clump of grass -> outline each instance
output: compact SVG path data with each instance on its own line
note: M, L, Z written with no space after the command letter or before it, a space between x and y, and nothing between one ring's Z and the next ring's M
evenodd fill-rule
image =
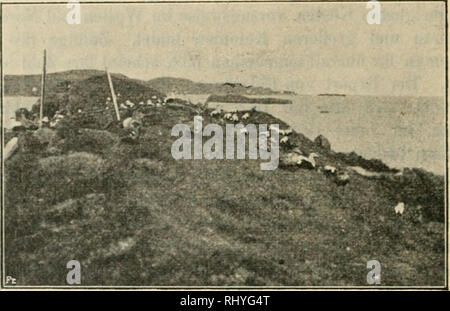
M118 142L118 137L114 134L104 130L81 128L75 125L73 121L69 120L63 120L57 130L58 135L62 140L58 145L64 153L71 151L79 152L84 151L101 155L103 156L107 154L113 145Z
M78 198L88 193L102 191L103 179L106 169L105 164L105 160L98 156L84 152L79 152L60 156L53 156L45 158L39 160L39 174L41 185L40 191L41 197L51 204L65 200L69 198Z

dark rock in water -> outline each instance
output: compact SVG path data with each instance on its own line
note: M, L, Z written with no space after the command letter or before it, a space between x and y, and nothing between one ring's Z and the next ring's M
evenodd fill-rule
M322 148L327 150L331 150L331 145L328 139L322 135L320 135L316 137L314 141L315 145L316 145Z
M206 102L218 102L229 103L262 104L292 104L292 101L288 99L274 98L252 98L240 95L229 94L225 95L214 95L214 94L209 96Z

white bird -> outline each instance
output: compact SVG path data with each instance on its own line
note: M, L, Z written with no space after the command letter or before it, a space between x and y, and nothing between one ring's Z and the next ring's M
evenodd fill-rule
M232 116L231 120L234 122L240 121L239 120L239 118L237 114L235 112Z
M405 206L403 202L401 202L397 204L394 208L396 214L398 214L402 215L404 212Z
M215 115L220 115L221 111L219 110L215 110L211 112L210 115L212 117L217 116Z
M297 163L298 165L303 167L312 169L316 167L316 163L314 158L318 157L319 155L315 153L310 153L308 157L302 156L304 155L299 155Z
M270 125L270 129L279 133L279 135L283 136L288 135L292 133L292 129L288 129L284 130L278 128L272 125Z
M242 117L243 120L247 120L250 116L250 114L249 113L245 113Z
M227 113L224 115L224 119L230 120L232 118L232 114L231 113Z
M52 121L51 121L49 125L51 128L55 128L58 123L59 123L61 119L56 119Z
M400 176L403 176L404 170L403 168L401 169L396 173L393 175L398 177Z
M127 128L131 126L131 123L133 119L130 117L127 118L122 122L123 126L123 128Z
M288 139L289 140L287 136L285 136L281 138L280 141L281 144L285 144L288 143Z
M350 176L345 172L339 172L336 179L336 183L339 185L346 185L350 180Z
M133 108L135 104L132 102L128 100L125 102L125 106L126 105L132 108L132 106Z
M325 173L334 175L334 173L335 175L337 171L336 167L328 165L327 164L324 168Z

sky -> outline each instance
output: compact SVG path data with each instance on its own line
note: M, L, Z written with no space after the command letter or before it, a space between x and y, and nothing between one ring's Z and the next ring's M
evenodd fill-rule
M368 25L366 18L368 11L365 2L357 3L234 3L164 4L80 4L81 24L67 24L66 17L70 10L66 5L21 5L9 4L3 6L3 74L36 74L42 71L42 50L47 48L47 72L54 72L72 69L103 69L106 64L110 71L145 80L163 76L181 77L201 82L240 82L247 85L264 86L280 90L292 90L302 94L337 93L364 95L445 96L445 8L443 2L381 3L381 24Z

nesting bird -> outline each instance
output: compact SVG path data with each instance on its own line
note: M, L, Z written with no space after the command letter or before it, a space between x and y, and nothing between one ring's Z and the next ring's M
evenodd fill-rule
M213 111L210 113L210 116L213 117L221 114L221 111L217 109Z
M289 140L287 136L285 136L281 138L280 141L281 144L287 144Z
M293 133L291 132L293 132L291 128L287 128L289 129L284 130L284 135L289 135Z
M345 172L339 172L336 177L336 184L343 186L349 183L350 179L350 176Z
M328 165L327 164L324 168L324 170L325 174L330 175L334 175L338 172L337 171L336 167Z
M286 136L292 134L292 129L289 128L285 130L280 129L272 125L269 128L272 130L276 131L282 136Z
M318 157L319 157L319 155L315 153L310 153L308 157L302 156L304 155L299 155L298 161L297 164L301 167L310 169L314 169L316 167L316 163L315 158Z
M404 212L405 206L403 202L401 202L397 204L394 208L396 214L398 214L402 215Z
M135 104L129 100L126 100L125 105L131 108L134 107Z
M141 126L141 122L132 118L133 117L129 117L125 119L122 124L123 124L123 128L136 128L140 126Z
M293 151L283 155L280 159L281 161L280 160L281 167L292 168L298 168L315 169L316 167L316 163L315 159L319 155L315 153L310 153L308 157L304 156L298 148L295 148Z

